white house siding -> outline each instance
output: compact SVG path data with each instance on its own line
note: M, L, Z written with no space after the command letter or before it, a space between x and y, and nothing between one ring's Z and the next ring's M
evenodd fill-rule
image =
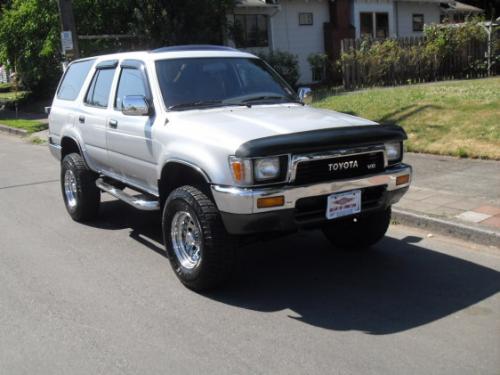
M298 83L308 83L312 82L312 72L307 59L311 53L324 53L324 23L329 21L329 9L328 0L281 0L279 6L275 7L237 7L234 11L235 14L267 14L269 17L269 48L248 48L247 50L254 52L266 51L271 49L290 52L298 57L300 78ZM299 13L313 13L313 25L299 25ZM234 45L232 41L228 41L228 45ZM228 16L231 21L231 15Z
M307 83L312 82L312 72L307 59L311 53L324 53L324 23L329 22L329 6L327 0L281 0L281 10L274 15L270 20L271 26L271 45L274 50L279 50L288 51L298 56L300 73L299 83ZM309 26L303 26L299 25L299 13L313 13L313 25Z
M424 14L424 24L440 23L440 7L438 3L415 2L397 2L395 5L398 18L398 34L400 37L417 36L422 36L423 32L413 32L412 17L413 14Z

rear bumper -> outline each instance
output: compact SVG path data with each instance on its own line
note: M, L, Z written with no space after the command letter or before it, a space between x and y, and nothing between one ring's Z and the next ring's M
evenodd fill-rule
M325 221L326 201L329 194L358 189L362 190L362 211L358 216L377 210L383 209L397 202L409 188L412 171L411 166L404 164L388 168L381 174L360 178L323 183L304 186L287 186L253 189L249 189L212 185L212 192L228 232L235 234L282 231L292 231L302 227L313 227L322 225ZM258 198L283 195L286 203L281 207L267 208L262 209L257 207ZM396 185L397 176L410 175L410 179L406 184Z

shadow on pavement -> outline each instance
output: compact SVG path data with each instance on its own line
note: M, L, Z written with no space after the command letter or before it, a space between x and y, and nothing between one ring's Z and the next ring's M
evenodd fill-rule
M129 236L162 256L166 256L163 246L163 241L161 229L161 214L158 212L139 211L118 200L101 202L98 219L92 222L85 223L86 225L102 229L113 230L131 229Z
M225 288L203 295L208 298L236 307L264 312L291 310L290 318L315 326L333 330L356 330L377 335L396 333L430 323L466 308L500 292L500 273L496 271L465 260L418 246L419 237L409 236L402 240L386 237L371 251L364 253L335 252L319 231L299 233L271 241L253 244L240 249L240 260L236 275ZM132 229L131 237L155 241L161 243L161 226L159 213L138 212L120 202L105 202L101 211L101 221L94 223L96 227L107 229ZM163 249L157 246L153 251L163 254Z

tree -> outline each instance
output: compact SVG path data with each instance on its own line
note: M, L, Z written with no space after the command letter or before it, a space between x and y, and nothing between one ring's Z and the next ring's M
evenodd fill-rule
M145 0L136 2L134 9L134 21L131 27L136 34L143 35L152 47L180 44L197 44L201 43L218 44L223 43L227 25L226 13L235 6L236 0Z
M139 46L143 49L178 44L214 43L223 44L227 23L226 13L235 5L235 0L73 0L73 7L78 35L123 34L136 35L141 42ZM0 0L1 7L0 16L0 63L6 64L16 71L23 85L27 88L40 94L52 91L57 83L62 59L60 41L60 30L57 0ZM86 56L130 49L131 47L113 40L103 40L90 43L80 43L80 49L84 49L82 55Z
M10 6L3 6L0 21L0 61L16 71L22 85L31 90L45 91L43 87L50 87L59 74L60 51L58 13L56 0L12 0Z

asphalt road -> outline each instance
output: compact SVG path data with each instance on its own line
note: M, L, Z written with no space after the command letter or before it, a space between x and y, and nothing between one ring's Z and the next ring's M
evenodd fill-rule
M427 238L426 233L400 226L393 226L384 240L369 254L333 253L324 238L315 231L242 248L240 265L235 279L226 289L202 295L186 290L176 279L161 248L158 214L142 213L110 199L102 205L101 218L91 225L74 224L65 212L58 183L58 165L45 146L30 145L10 136L0 135L0 374L309 374L500 374L500 254L496 250L437 236Z

